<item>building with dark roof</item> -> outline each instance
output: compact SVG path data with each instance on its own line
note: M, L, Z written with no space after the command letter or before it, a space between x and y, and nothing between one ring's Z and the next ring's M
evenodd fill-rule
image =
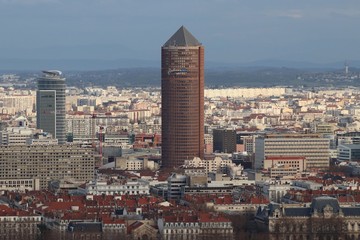
M256 223L270 233L270 239L277 239L280 235L282 239L318 239L319 235L325 239L344 239L347 237L351 237L351 239L357 239L360 235L360 207L356 206L341 206L336 198L326 196L322 196L313 199L310 205L290 204L276 204L272 203L262 209L260 206L255 216Z
M359 162L360 160L360 144L340 144L338 147L338 160L340 161L344 161Z
M161 53L161 71L162 81L161 85L162 101L162 165L166 167L178 167L184 164L185 160L195 157L199 157L203 159L204 153L204 48L198 40L183 26L162 46Z
M232 129L213 129L213 150L214 152L227 153L231 153L236 152L236 131Z

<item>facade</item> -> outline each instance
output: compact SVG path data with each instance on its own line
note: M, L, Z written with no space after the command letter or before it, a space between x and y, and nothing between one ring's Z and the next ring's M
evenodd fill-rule
M3 96L1 97L0 104L0 112L5 113L12 114L10 115L15 115L16 113L23 112L31 113L33 110L35 102L35 96L32 92L28 94L30 95Z
M280 205L278 204L271 204L264 208L259 208L255 216L255 220L259 226L263 226L270 234L270 239L358 239L360 232L360 226L359 222L360 218L360 208L355 206L340 206L338 200L334 198L326 196L322 196L313 199L310 206L303 206L287 204Z
M66 142L65 115L66 117L65 106L66 102L65 97L65 89L66 91L65 79L60 71L43 71L43 76L38 79L38 88L36 97L37 119L37 128L50 133L58 140L59 144L63 144Z
M155 161L147 159L149 158L139 159L133 158L117 157L115 160L115 167L116 169L132 171L136 171L146 169L155 170L159 169L159 164Z
M95 121L97 120L90 115L69 115L66 120L66 133L71 135L73 139L74 142L91 142L95 138L96 128Z
M169 176L167 180L168 184L168 193L167 198L168 200L173 199L180 199L182 187L185 187L188 183L187 176L175 173L174 173L170 176Z
M15 191L20 192L33 191L40 190L40 180L38 179L27 179L21 178L23 179L4 179L0 180L0 189L4 191Z
M150 187L149 188L149 183L144 181L128 181L120 183L121 182L114 182L110 183L106 181L94 181L96 182L91 182L87 185L86 190L88 194L97 195L103 195L101 194L110 195L116 194L121 195L149 195Z
M16 126L14 127L8 127L1 131L0 132L0 145L25 145L27 141L27 139L31 138L35 133L40 132L37 129L28 127L28 123L27 119L23 117L20 117L15 120L16 122Z
M166 167L178 167L184 164L184 160L191 159L195 157L203 158L204 154L204 48L199 42L186 28L182 26L163 46L161 50L161 57L162 61L161 66L162 84L161 88L162 98L162 165Z
M286 93L286 88L226 88L222 89L206 89L205 92L205 96L209 98L212 97L216 97L220 96L227 97L240 98L238 97L249 98L253 98L258 96L261 95L265 97L270 96L280 96Z
M306 161L305 157L299 157L293 156L295 157L285 156L273 156L271 157L266 157L264 160L264 169L269 171L270 173L270 177L272 178L288 176L295 176L295 175L303 172L306 168Z
M264 169L264 159L276 156L291 157L293 156L300 157L298 156L305 157L306 161L306 165L307 169L314 169L325 168L329 167L329 150L330 144L329 139L323 138L316 134L269 134L264 136L258 137L255 141L255 169Z
M338 160L341 161L356 161L356 162L360 161L360 144L343 144L338 146Z
M209 213L198 213L198 216L189 214L186 216L178 216L182 214L177 212L176 216L167 216L158 219L158 228L162 239L201 239L211 239L215 236L222 239L233 239L233 227L230 220L218 215L213 215Z
M41 223L42 217L22 210L16 210L9 207L5 205L0 205L0 239L9 240L15 239L19 239L30 240L39 238L40 232L38 225Z
M184 165L187 167L204 168L206 172L207 173L211 172L215 173L220 172L226 172L230 167L232 164L232 160L228 159L223 159L220 157L216 157L213 159L209 160L201 159L197 157L196 157L191 160L186 160Z
M93 149L85 148L81 148L80 146L72 145L25 145L23 146L0 146L0 180L6 180L15 182L15 180L24 180L23 185L20 181L19 189L28 187L25 180L32 179L40 179L40 189L47 189L49 180L66 180L84 183L93 179L94 173L94 165L95 163Z
M236 152L236 131L232 129L213 129L213 151L216 152L227 153L231 153Z

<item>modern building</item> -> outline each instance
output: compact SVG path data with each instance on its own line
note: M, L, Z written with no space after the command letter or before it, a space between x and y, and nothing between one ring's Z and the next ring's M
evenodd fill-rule
M31 179L39 179L40 183L40 189L46 189L48 186L48 182L52 180L65 180L79 183L79 184L87 182L94 178L94 168L95 162L93 150L90 148L85 148L75 145L24 145L20 146L0 146L0 180L12 181L13 185L17 184L19 189L30 187L26 183ZM20 184L18 180L23 180Z
M187 176L175 173L174 173L170 176L169 176L167 180L168 184L168 193L167 198L168 200L175 199L179 200L181 196L181 191L183 186L184 187L189 184L188 183Z
M227 153L231 153L236 152L236 139L237 141L236 131L232 129L213 129L213 151L216 152Z
M329 167L330 162L329 159L329 148L330 146L329 139L323 138L316 134L266 134L266 135L256 138L255 143L255 169L264 169L264 160L269 157L276 157L280 156L287 157L305 157L306 161L306 169L318 169L325 168Z
M201 44L183 25L162 47L161 52L161 66L162 84L161 88L162 98L162 165L166 167L178 167L183 165L184 161L196 157L203 159L204 153L204 48Z
M43 131L51 133L54 138L58 139L59 144L64 144L66 141L66 136L65 115L66 117L65 106L66 102L65 97L65 89L66 91L65 79L60 71L54 70L47 71L43 71L43 76L38 79L38 88L36 97L37 119L37 129L43 129Z
M345 161L360 162L360 144L342 144L338 146L338 160L341 161Z

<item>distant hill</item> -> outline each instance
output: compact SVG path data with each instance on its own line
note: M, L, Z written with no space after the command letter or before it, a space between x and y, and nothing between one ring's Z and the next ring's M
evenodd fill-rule
M38 71L44 69L60 69L64 71L88 71L95 70L95 71L112 69L127 68L160 68L160 59L149 60L139 59L131 59L121 58L113 60L90 59L92 58L84 59L30 59L17 59L0 59L0 71ZM218 62L209 60L205 60L205 68L211 70L238 70L240 69L245 70L263 68L287 68L296 69L321 70L342 69L345 62L321 63L316 63L301 61L296 61L274 60L268 59L270 60L262 60L244 63L234 63ZM360 68L360 60L348 60L347 62L350 68Z

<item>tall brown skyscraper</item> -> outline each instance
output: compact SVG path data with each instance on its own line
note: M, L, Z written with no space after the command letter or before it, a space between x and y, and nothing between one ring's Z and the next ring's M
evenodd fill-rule
M185 160L195 157L200 157L202 160L204 156L204 48L201 44L183 25L162 47L161 57L162 93L162 165L165 167L177 167L183 165Z

